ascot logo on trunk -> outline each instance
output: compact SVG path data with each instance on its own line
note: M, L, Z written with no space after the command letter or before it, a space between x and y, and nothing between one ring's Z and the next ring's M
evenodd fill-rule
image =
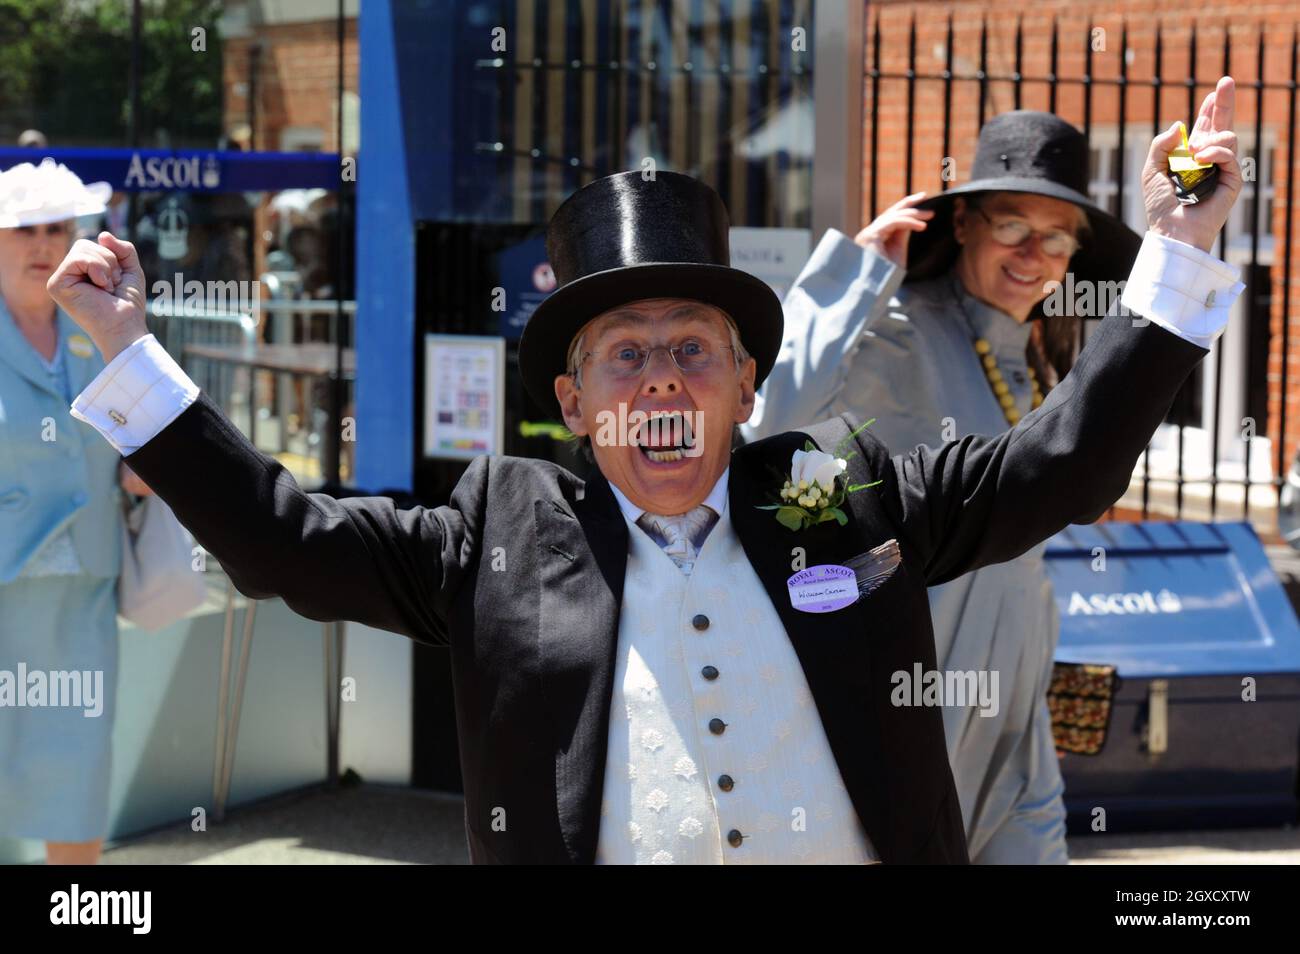
M1071 592L1066 615L1102 615L1169 614L1183 612L1182 599L1173 591L1163 589L1153 595L1151 591L1114 593L1095 593L1085 597L1079 590Z
M661 463L677 461L685 457L699 457L703 452L703 412L665 409L651 411L629 410L625 402L620 402L617 411L603 410L597 413L597 430L593 440L600 446L637 446L650 460Z

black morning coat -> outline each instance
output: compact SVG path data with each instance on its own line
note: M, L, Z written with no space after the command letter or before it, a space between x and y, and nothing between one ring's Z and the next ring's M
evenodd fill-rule
M400 510L387 498L336 499L302 491L282 465L254 449L204 393L130 459L131 467L160 495L249 598L279 598L312 620L352 620L450 649L469 847L474 863L592 863L596 856L618 627L628 548L628 527L604 477L584 481L549 461L484 456L472 461L446 506ZM1014 557L1073 522L1093 522L1125 491L1137 459L1205 350L1153 324L1112 313L1100 323L1070 374L1018 425L996 437L969 436L937 448L921 447L893 456L866 428L854 441L850 480L881 484L849 495L847 526L830 521L796 533L779 524L770 509L796 450L808 439L828 451L857 424L848 415L737 448L730 464L729 505L733 526L797 653L849 797L883 863L964 863L969 859L938 708L891 705L891 673L937 668L926 586ZM794 547L804 547L807 565L838 564L894 539L902 560L878 589L846 608L820 615L796 611L788 595ZM492 571L493 553L504 556L505 571Z

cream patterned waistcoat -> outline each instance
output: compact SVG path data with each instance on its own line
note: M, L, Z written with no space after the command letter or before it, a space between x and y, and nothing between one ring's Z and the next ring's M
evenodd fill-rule
M801 667L779 617L736 536L725 510L704 542L690 576L684 574L638 524L629 522L629 551L620 621L596 863L708 864L729 863L867 863L877 859L846 792Z

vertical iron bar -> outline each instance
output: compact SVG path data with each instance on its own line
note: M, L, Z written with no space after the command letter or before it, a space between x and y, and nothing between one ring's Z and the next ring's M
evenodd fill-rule
M945 50L945 66L943 72L943 120L942 143L942 159L946 160L950 156L952 107L954 43L953 20L951 10L947 19ZM941 175L941 191L947 191L948 181Z
M1293 25L1288 92L1287 183L1286 191L1287 205L1284 221L1286 230L1284 244L1282 325L1282 368L1279 433L1276 470L1274 481L1280 509L1281 490L1286 478L1285 452L1287 443L1287 402L1289 369L1290 309L1292 277L1294 220L1297 207L1295 196L1296 111L1298 52L1297 32Z
M1258 271L1258 259L1263 176L1264 170L1263 123L1264 103L1264 68L1265 46L1263 25L1259 24L1257 28L1257 68L1254 86L1255 123L1254 128L1255 180L1252 184L1253 198L1251 229L1251 265L1248 290L1247 313L1251 332L1260 325L1257 318L1259 291L1255 284ZM1251 463L1254 437L1246 443L1244 473L1246 485L1243 513L1243 520L1250 522L1250 498L1252 486ZM1267 413L1267 357L1265 363L1265 408ZM1252 393L1248 376L1246 391L1248 395ZM1267 353L1270 343L1266 337L1264 344ZM1249 356L1249 335L1247 352Z
M564 92L563 113L561 125L563 139L562 154L565 161L562 177L562 189L565 196L585 184L586 175L580 167L590 160L582 155L583 128L586 121L585 88L582 69L583 51L583 36L586 26L578 0L567 0L565 38L565 63L561 68L565 79L563 85Z
M533 46L532 120L530 134L530 149L534 160L529 170L531 210L531 221L545 221L547 217L546 201L547 195L545 165L537 159L546 152L544 117L546 113L546 75L543 68L547 47L547 12L544 4L538 3L534 9Z
M732 30L732 9L729 0L721 0L719 15L719 74L718 143L717 178L719 194L728 200L731 185L732 144L730 139L733 85L735 81L732 72L732 45L734 41ZM728 207L733 208L729 200Z
M1160 119L1162 74L1163 35L1158 21L1156 25L1152 85L1152 139L1159 134L1161 126ZM1151 446L1149 441L1146 449L1142 493L1142 518L1147 519L1149 515L1151 476Z
M1057 75L1059 64L1059 34L1058 23L1054 15L1052 21L1049 70L1047 80L1049 87L1049 101L1048 112L1055 113L1057 109Z
M1222 335L1215 344L1213 415L1211 433L1210 516L1211 523L1215 519L1217 507L1218 467L1219 459L1219 443L1221 426L1222 382L1223 372L1224 338ZM1231 75L1231 35L1225 27L1224 38L1222 75ZM1219 235L1219 257L1226 261L1228 245L1228 225L1226 221Z
M1125 132L1128 82L1128 71L1127 67L1128 47L1127 20L1122 23L1119 87L1117 142L1117 170L1116 215L1122 221L1126 220L1124 201L1124 187L1126 136Z
M1084 126L1083 130L1086 142L1091 145L1092 100L1093 54L1091 39L1093 26L1090 19L1086 24L1085 37L1084 64L1084 74L1081 78L1084 102Z
M1180 520L1183 515L1183 503L1185 455L1185 431L1190 413L1190 385L1186 381L1179 391L1176 402L1179 408L1177 432L1176 505L1176 515ZM1195 116L1195 72L1197 37L1196 27L1193 22L1189 37L1187 78L1183 81L1187 89L1188 101L1187 114L1189 118Z
M916 61L916 26L915 15L913 15L909 25L908 54L908 64L906 72L907 89L906 96L905 176L904 194L912 193L913 173L914 117Z
M1084 59L1084 73L1081 80L1083 86L1084 112L1083 132L1085 140L1085 147L1090 153L1092 148L1091 135L1092 116L1093 76L1092 22L1090 18L1087 22L1084 37L1085 42ZM1076 322L1076 354L1082 351L1084 344L1084 333L1087 319L1085 315Z
M1022 17L1018 14L1016 22L1013 81L1013 101L1015 110L1020 110L1022 106L1023 35Z
M618 0L613 5L611 16L611 55L616 64L613 76L615 86L613 99L613 115L611 120L612 150L612 166L614 170L625 170L627 161L626 150L628 95L628 75L627 62L629 53L627 31L623 15L626 0Z
M868 220L874 219L877 213L878 204L879 154L880 100L879 95L880 87L881 15L878 9L875 19L872 48L871 97L872 120L871 125L871 155L870 162L871 176L869 192L870 198L870 207Z
M765 0L755 0L749 11L748 51L749 71L747 77L750 115L764 115L767 103L766 86L763 80L766 66L766 39L768 31L766 19L761 8ZM755 173L755 165L761 165L762 159L755 160L752 156L746 158L744 165L746 177L745 190L745 216L741 224L757 226L766 226L765 177Z
M343 0L338 0L336 16L336 98L337 148L340 161L338 190L336 194L334 284L335 307L333 328L335 343L335 370L333 380L328 382L330 408L329 421L330 433L325 443L326 462L323 470L328 481L336 485L341 481L342 425L344 403L343 358L343 319L342 300L345 232L344 223L346 203L345 184L341 175L341 161L344 154L344 114L346 22ZM279 421L281 433L285 430L285 421Z

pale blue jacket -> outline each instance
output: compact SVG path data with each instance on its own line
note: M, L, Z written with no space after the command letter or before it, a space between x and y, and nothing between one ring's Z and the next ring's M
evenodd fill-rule
M123 529L117 452L88 425L73 418L60 382L52 377L29 342L18 329L0 297L0 585L12 582L45 543L68 528L84 573L93 577L114 578L120 573ZM59 339L71 394L78 394L105 366L97 351L85 347L90 341L60 308L57 315ZM84 357L69 349L69 340L75 335Z

